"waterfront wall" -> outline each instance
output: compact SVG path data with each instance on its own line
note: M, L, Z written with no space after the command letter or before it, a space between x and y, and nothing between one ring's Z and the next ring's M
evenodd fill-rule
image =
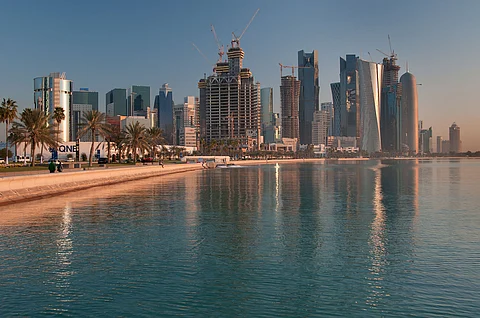
M93 187L100 187L135 180L170 174L194 171L203 169L201 164L176 164L172 165L165 165L165 169L160 166L131 167L127 168L105 169L57 173L6 177L0 179L0 205L4 205L17 202L41 198L51 197L63 193L85 189Z

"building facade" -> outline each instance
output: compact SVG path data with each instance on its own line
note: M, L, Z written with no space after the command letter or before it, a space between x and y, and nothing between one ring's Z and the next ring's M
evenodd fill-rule
M437 136L436 139L436 151L437 153L441 153L443 152L442 145L443 141L443 137L441 136Z
M359 60L357 56L351 54L346 55L346 59L340 58L340 105L339 109L340 123L340 136L359 137L360 135L360 126L359 121L360 121L359 98L358 65L357 61Z
M389 58L384 58L382 63L384 72L383 76L381 104L381 122L380 120L381 130L382 150L385 151L394 152L401 151L400 130L401 113L400 110L401 90L401 86L398 81L398 73L400 68L396 63L396 58L394 54Z
M300 82L299 109L299 140L300 144L312 144L312 123L314 120L314 113L319 110L319 79L318 56L318 51L314 49L312 53L307 53L302 50L298 52L298 78Z
M273 114L273 88L268 87L266 88L262 88L260 93L261 97L260 99L261 101L261 118L262 136L266 137L265 136L265 131L266 131L268 127L272 126Z
M142 116L146 116L147 109L151 107L150 96L150 86L143 86L133 85L129 90L128 103L127 101L129 115L132 116L137 115ZM133 101L133 107L131 106Z
M174 142L175 145L186 146L184 141L188 141L191 145L193 142L193 147L196 147L196 132L198 131L197 108L198 102L198 98L192 96L188 96L184 98L184 104L174 105L174 135L175 133ZM192 139L192 130L186 128L193 128L194 133ZM190 134L187 138L184 134L186 133Z
M127 104L126 89L116 88L106 93L106 113L107 117L124 116L128 116L127 109Z
M462 151L460 135L460 127L454 122L449 128L450 151L451 152L455 153L459 153Z
M60 131L59 138L61 142L67 142L72 140L72 131L71 122L73 99L72 100L73 82L67 79L65 73L50 73L49 76L34 78L34 104L36 109L40 109L47 115L53 115L55 107L59 107L63 109L65 117L58 128ZM56 127L56 124L52 118L50 122L51 125Z
M381 115L381 86L383 74L383 65L358 59L357 63L358 63L359 101L360 113L360 149L369 153L377 152L381 151L380 117Z
M321 103L320 108L321 111L323 111L327 112L328 116L328 123L329 121L328 128L328 136L332 136L334 131L334 112L333 103L331 102L323 102L325 103Z
M419 153L424 154L429 154L433 152L433 147L432 138L433 132L431 127L428 129L423 129L421 126L419 136Z
M299 126L299 106L300 86L300 82L293 76L283 76L281 79L280 93L281 103L281 112L282 138L295 138L299 139L300 135Z
M173 116L173 108L174 104L173 99L173 91L166 82L159 90L158 99L158 127L164 131L164 137L168 144L172 145L174 137Z
M98 111L98 92L89 91L88 89L80 89L80 91L74 91L72 95L73 100L71 121L72 131L72 140L78 140L78 133L81 127L82 119L84 111L85 112L94 110ZM90 132L80 138L80 141L85 142L92 142L92 137Z
M330 84L333 104L333 126L332 135L335 136L341 136L341 114L342 114L340 98L340 82L336 82L338 83L332 83Z
M251 71L247 68L243 68L244 51L238 45L230 48L227 53L228 58L228 62L220 62L216 64L215 74L203 79L199 81L200 99L200 123L205 126L201 129L203 135L202 136L206 142L233 139L239 140L240 144L249 149L258 149L261 138L261 114L260 91L260 83L255 82Z
M418 143L419 139L418 120L418 103L416 79L411 73L407 72L401 76L400 81L402 86L401 107L401 139L401 150L413 153L417 153L419 150Z
M330 115L328 111L323 110L319 110L314 113L314 119L312 125L312 142L314 145L327 144L328 131L330 124Z

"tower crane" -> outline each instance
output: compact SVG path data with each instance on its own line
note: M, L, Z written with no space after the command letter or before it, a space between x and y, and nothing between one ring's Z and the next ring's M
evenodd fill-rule
M376 49L376 50L392 60L397 60L397 54L392 49L390 36L388 34L388 39L390 51L390 54L387 54L382 51L378 49Z
M258 8L250 20L247 25L244 29L242 33L237 37L232 31L232 35L233 37L231 43L231 47L240 47L240 40L243 36L246 31L252 22L259 11L260 9ZM233 44L236 43L236 46Z
M218 38L214 27L212 23L211 26L211 30L213 34L218 47L218 53L219 57L217 61L217 63L218 63L222 62L222 58L224 54L224 47L221 43Z
M294 70L297 69L304 69L311 68L311 66L306 67L304 66L287 66L280 63L279 62L280 68L281 77L283 77L283 68L291 68L292 72L292 76L296 76L294 74Z
M212 64L211 62L199 48L192 42L193 47L197 50L210 66ZM213 69L213 72L215 72L215 66Z

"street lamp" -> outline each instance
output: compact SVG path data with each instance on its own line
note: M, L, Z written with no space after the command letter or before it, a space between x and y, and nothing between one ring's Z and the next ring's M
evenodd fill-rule
M133 93L133 88L131 92L130 91L131 99L131 108L130 106L131 110L130 108L131 111L130 116L133 116L134 114L134 102L133 95L135 95L138 93L134 92Z

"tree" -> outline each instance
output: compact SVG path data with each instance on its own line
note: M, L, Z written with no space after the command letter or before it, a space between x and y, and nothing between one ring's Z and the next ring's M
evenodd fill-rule
M81 128L78 133L79 138L85 135L89 132L91 133L91 145L89 157L89 167L93 166L92 165L92 161L94 149L95 141L97 135L104 137L109 133L109 127L105 120L106 120L105 114L100 112L96 110L92 110L90 111L84 111L82 115L82 119Z
M163 136L163 130L157 127L153 127L148 129L147 128L146 132L150 146L151 146L151 155L155 160L156 156L156 150L158 145L162 145L163 146L166 142L166 141Z
M149 149L148 137L146 133L146 128L137 121L129 124L125 127L124 134L124 143L129 151L134 151L132 152L134 163L136 163L137 156L138 150L142 151L142 155L144 151Z
M0 150L0 158L3 158L12 157L13 155L12 151L8 150L8 154L7 155L7 150L8 149L4 148Z
M18 140L23 140L23 142L30 144L31 150L30 157L32 161L32 166L35 166L35 148L41 143L51 147L57 147L58 144L56 140L52 135L51 130L48 125L50 117L46 115L42 110L38 109L30 110L32 109L25 109L20 116L20 122L14 122L12 129L13 134L17 136Z
M6 135L4 136L8 136L9 126L15 118L17 118L17 107L16 101L9 98L6 101L4 97L0 108L0 122L5 122L6 126ZM8 150L8 138L6 138L6 147ZM6 156L5 159L5 163L8 164L8 156Z
M57 126L57 142L60 142L59 134L61 130L60 129L60 125L63 120L65 120L65 112L63 108L61 107L55 107L54 110L52 117L55 122L56 122Z

